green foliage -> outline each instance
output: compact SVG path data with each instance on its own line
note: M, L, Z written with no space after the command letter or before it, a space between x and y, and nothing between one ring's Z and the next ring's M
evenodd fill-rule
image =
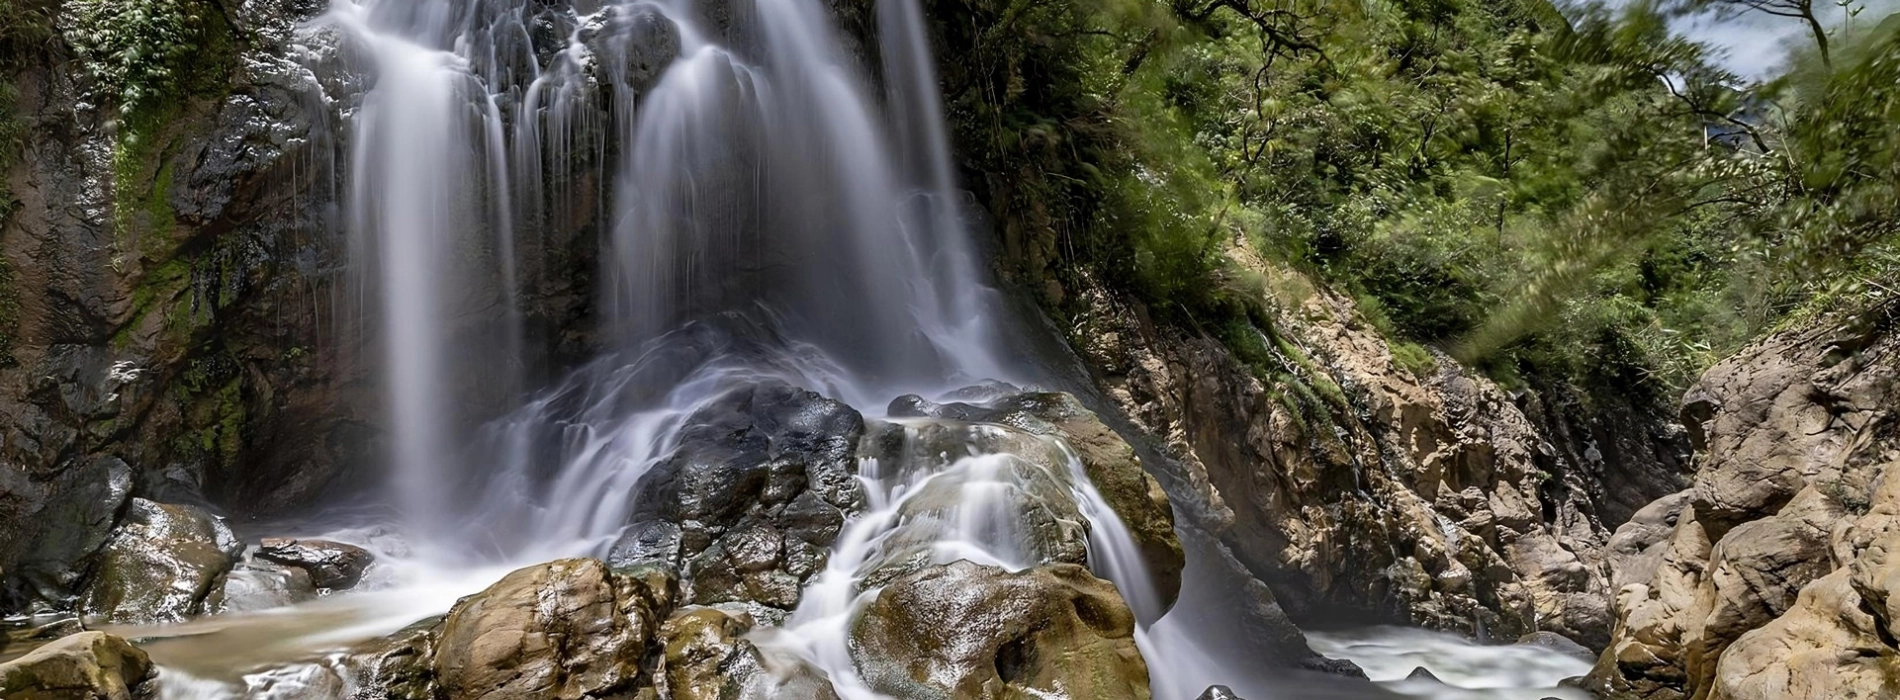
M1395 341L1395 359L1415 373L1432 371L1431 344L1510 383L1572 382L1613 391L1677 391L1711 362L1806 309L1900 291L1894 228L1900 220L1900 114L1895 113L1900 71L1894 22L1835 40L1832 63L1805 59L1789 78L1752 86L1714 66L1703 47L1672 33L1660 3L1574 8L1568 21L1546 0L1175 0L1166 8L1108 0L1017 1L996 7L939 0L977 35L951 41L977 47L971 63L949 68L953 119L987 184L1013 257L1058 278L1086 275L1132 291L1162 316L1212 330L1252 365L1269 366L1251 328L1266 328L1226 258L1242 244L1354 297L1364 315Z
M161 103L176 91L200 42L203 22L199 5L191 0L71 0L67 6L72 20L66 36L96 82L95 93L112 96L123 115L130 116Z

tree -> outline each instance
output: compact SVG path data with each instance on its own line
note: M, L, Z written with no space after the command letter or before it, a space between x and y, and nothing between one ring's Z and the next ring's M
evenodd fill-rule
M1830 50L1826 31L1816 12L1814 0L1687 0L1687 7L1693 11L1712 10L1721 16L1730 18L1751 12L1758 12L1774 16L1801 20L1806 24L1813 36L1821 59L1825 65L1831 65Z

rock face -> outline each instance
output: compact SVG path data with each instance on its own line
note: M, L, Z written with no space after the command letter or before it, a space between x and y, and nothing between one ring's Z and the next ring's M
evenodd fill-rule
M1147 669L1133 642L1134 618L1112 586L1074 565L1054 565L1012 575L998 568L960 562L928 568L895 580L881 591L852 626L852 656L866 685L876 692L917 699L1041 697L1046 695L1082 698L1149 698Z
M39 648L17 659L0 664L0 696L13 700L133 700L144 696L148 680L152 677L154 669L146 653L121 638L101 632L85 632L62 638Z
M87 612L113 622L142 623L176 621L205 611L207 599L217 591L232 568L242 547L223 521L195 507L162 504L135 497L128 508L123 522L100 551L92 571L92 580L84 601Z
M1900 395L1899 343L1884 323L1847 328L1831 320L1811 328L1778 333L1710 369L1684 399L1683 416L1699 451L1693 487L1647 506L1612 539L1612 565L1618 585L1615 635L1585 684L1608 697L1646 700L1889 697L1900 694L1900 662L1896 662L1895 615L1888 593L1899 583L1887 554L1900 544L1900 492L1886 470L1900 451L1892 426L1891 406Z
M1684 489L1687 444L1639 404L1596 409L1620 417L1600 419L1556 394L1514 396L1442 355L1432 354L1430 366L1404 366L1346 299L1307 287L1302 293L1263 292L1276 323L1259 334L1266 347L1258 361L1243 362L1221 341L1148 322L1144 308L1096 290L1079 293L1071 338L1106 394L1142 430L1160 439L1175 462L1164 480L1179 514L1213 535L1267 586L1294 620L1325 617L1342 608L1421 625L1509 637L1543 629L1597 647L1610 638L1610 567L1605 552L1611 528L1648 500ZM1253 261L1269 274L1296 283L1298 275Z
M864 497L855 476L857 447L865 429L862 416L845 404L781 383L763 383L734 389L688 417L674 453L656 465L639 481L632 525L609 556L616 567L655 563L679 570L686 600L699 604L750 601L787 611L795 607L803 582L823 568L827 550L849 515L861 509Z
M315 587L331 589L346 589L356 585L374 558L368 551L356 546L321 540L298 540L279 538L267 538L262 541L256 554L258 558L303 570Z
M432 654L433 671L443 693L457 700L572 700L627 695L642 684L641 660L673 598L665 576L642 580L613 574L597 559L562 560L514 572L484 592L459 602L443 622Z

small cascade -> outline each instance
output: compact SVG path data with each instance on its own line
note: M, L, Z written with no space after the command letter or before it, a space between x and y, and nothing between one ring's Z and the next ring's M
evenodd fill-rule
M849 524L834 546L825 570L809 582L794 613L782 628L760 635L766 648L797 657L826 673L841 696L850 700L881 698L861 682L848 644L853 619L884 582L924 567L962 560L1016 572L1050 563L1089 563L1096 572L1116 584L1138 617L1146 621L1161 616L1162 606L1128 530L1088 480L1078 457L1058 438L1031 434L1008 426L937 419L893 419L889 427L902 432L899 449L863 459L858 473L867 495L867 511ZM1151 673L1161 679L1168 669L1151 665Z

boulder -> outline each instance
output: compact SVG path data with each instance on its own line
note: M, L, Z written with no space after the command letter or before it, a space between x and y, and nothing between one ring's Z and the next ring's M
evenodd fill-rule
M1081 698L1149 698L1149 673L1133 641L1135 619L1113 587L1077 565L1052 565L1017 573L962 561L918 571L891 582L867 605L851 629L851 654L864 683L874 692L919 700L1059 696Z
M312 584L316 587L335 590L351 588L357 584L374 558L367 550L352 545L322 540L302 540L279 538L264 538L255 554L257 558L300 569L307 573Z
M1586 647L1566 637L1552 632L1542 631L1521 636L1515 643L1521 646L1532 646L1586 661L1594 661L1597 655Z
M653 466L637 485L631 524L613 548L608 560L616 567L658 564L679 571L686 598L691 603L756 602L786 610L795 607L804 581L822 568L829 546L843 528L846 516L861 509L864 497L856 476L858 443L865 430L862 416L847 405L783 383L763 382L733 389L700 407L685 422L673 452Z
M1793 608L1765 625L1741 636L1720 656L1709 697L1713 700L1838 700L1900 697L1900 653L1896 653L1891 637L1884 637L1880 619L1868 613L1862 598L1854 589L1850 570L1843 568L1803 588Z
M1220 685L1215 685L1207 688L1196 700L1245 700L1233 692L1230 688Z
M704 607L692 607L677 613L663 625L665 679L673 700L837 700L838 696L824 675L799 661L769 657L744 636L755 624L751 616Z
M670 581L661 575L640 578L612 573L597 559L566 559L517 570L482 592L458 602L443 621L432 652L433 674L442 694L454 700L565 700L628 696L644 684L641 661L658 630L660 619L671 603Z
M433 663L443 616L435 616L412 624L390 636L358 644L340 657L339 667L350 677L352 687L359 689L349 700L437 700L440 696Z
M238 563L227 576L222 586L207 599L207 608L214 613L248 612L285 607L316 598L319 592L306 569L281 565L267 560L255 559Z
M0 664L0 696L13 700L133 700L144 696L154 668L145 652L119 637L96 631L70 635L40 647L19 658Z
M134 497L128 507L124 519L97 556L85 601L86 612L111 622L142 623L177 621L205 612L206 600L219 588L241 552L241 544L221 519L193 506L169 505Z
M1033 434L1060 438L1072 451L1090 482L1133 537L1164 607L1171 605L1178 594L1186 555L1175 531L1172 506L1158 481L1146 472L1133 447L1072 395L1064 393L1016 393L979 404L965 403L936 404L913 395L897 398L888 409L893 417L928 417L1004 425Z

